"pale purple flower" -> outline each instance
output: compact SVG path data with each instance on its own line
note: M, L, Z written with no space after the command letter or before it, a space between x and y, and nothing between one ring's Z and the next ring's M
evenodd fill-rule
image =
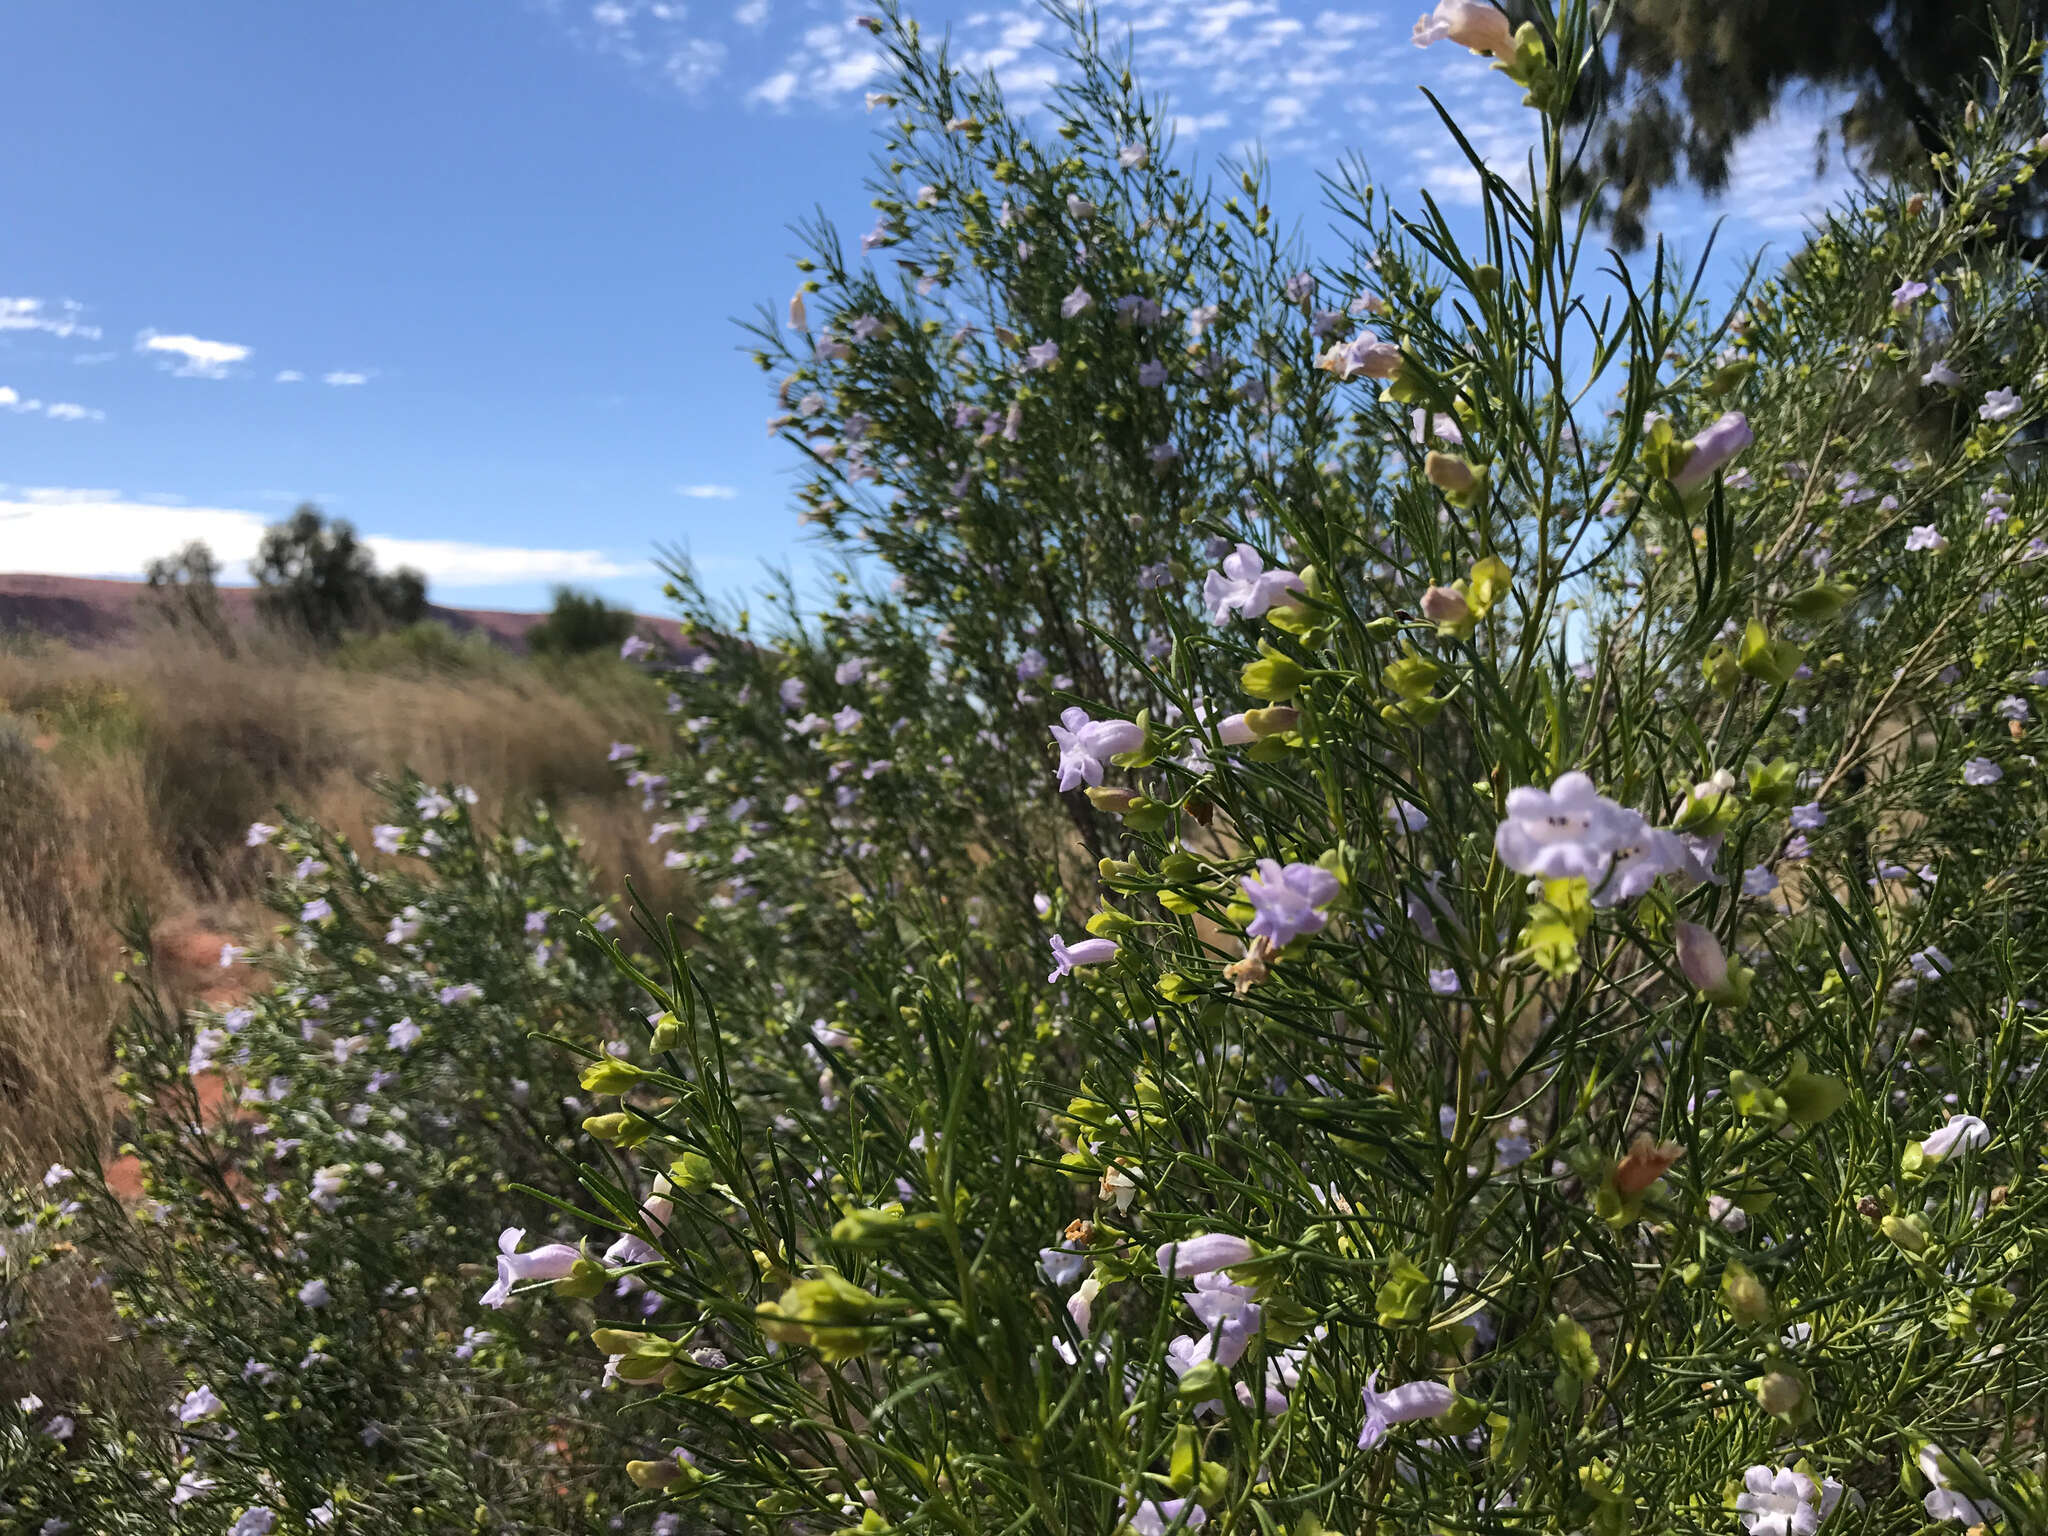
M1062 1289L1077 1282L1088 1272L1091 1261L1086 1253L1063 1244L1038 1251L1040 1267L1051 1284Z
M788 710L800 709L806 700L807 684L800 678L790 677L783 680L779 685L778 694L783 707Z
M1021 682L1030 682L1044 676L1048 669L1048 662L1044 654L1035 647L1028 647L1016 663L1016 675Z
M1165 387L1170 376L1164 362L1154 359L1148 359L1140 363L1137 374L1138 383L1143 387L1152 388Z
M1075 288L1061 300L1060 311L1062 318L1073 319L1093 306L1093 298L1083 285L1078 284Z
M268 1506L256 1505L243 1511L229 1531L228 1536L270 1536L275 1528L277 1516Z
M1060 350L1056 342L1048 340L1028 347L1025 354L1026 368L1032 371L1038 371L1052 366L1058 361Z
M1891 295L1893 309L1900 311L1910 308L1912 304L1929 292L1929 285L1923 282L1907 278Z
M834 677L837 684L841 686L849 686L860 682L865 678L870 662L866 657L853 657L839 663L835 668Z
M70 1440L75 1432L75 1420L68 1415L58 1414L52 1416L43 1426L42 1433L51 1439L61 1442Z
M1920 380L1923 385L1933 387L1960 388L1964 382L1962 376L1955 371L1947 359L1941 359L1934 362Z
M402 850L403 828L394 824L379 824L372 827L373 844L377 851L386 854L399 854Z
M1962 769L1962 782L1969 787L1984 787L1998 782L2004 777L2002 768L1989 758L1978 756L1967 760Z
M578 1249L563 1243L553 1243L522 1253L518 1249L525 1235L524 1229L507 1227L499 1238L496 1281L480 1298L482 1305L500 1309L511 1301L514 1286L533 1281L551 1282L567 1278L581 1256Z
M621 659L632 661L652 654L655 648L651 642L642 636L636 634L628 636L622 644L619 652Z
M1788 815L1791 828L1801 832L1817 830L1825 826L1828 818L1825 811L1817 801L1793 807Z
M2022 408L2022 400L2018 393L2009 387L1988 391L1978 410L1980 419L1987 422L2002 422L2018 414Z
M332 1299L329 1286L324 1279L315 1278L300 1286L296 1293L299 1302L310 1309L318 1309L327 1306Z
M1743 413L1730 411L1693 438L1686 461L1671 477L1671 484L1682 494L1689 493L1705 485L1710 476L1754 442L1753 433Z
M387 1042L390 1048L403 1052L408 1051L422 1036L423 1030L408 1017L404 1017L390 1026L387 1032Z
M1336 875L1314 864L1295 862L1283 867L1274 859L1260 859L1256 875L1241 877L1239 884L1256 913L1246 929L1251 937L1263 937L1276 948L1284 947L1298 937L1322 931L1328 919L1320 909L1335 900L1342 888Z
M1172 1498L1140 1501L1134 1504L1127 1498L1123 1502L1123 1521L1135 1536L1167 1536L1168 1531L1197 1529L1205 1525L1208 1518L1204 1509L1189 1498Z
M831 724L834 731L841 735L847 735L857 730L864 720L864 715L858 708L848 705L835 712L831 719Z
M1953 1466L1939 1446L1929 1443L1922 1447L1915 1458L1919 1469L1932 1486L1922 1501L1930 1518L1940 1522L1954 1521L1972 1527L1981 1525L1998 1515L1997 1507L1988 1503L1981 1504L1952 1486L1949 1475Z
M1912 526L1905 542L1905 549L1909 552L1941 552L1949 548L1949 542L1934 524Z
M1261 617L1277 602L1285 600L1287 594L1307 590L1301 576L1283 568L1266 571L1261 555L1249 544L1240 543L1223 559L1221 571L1210 571L1205 580L1202 599L1216 625L1224 624L1233 611L1252 621Z
M1386 813L1388 821L1400 832L1411 835L1419 833L1429 826L1430 818L1422 808L1405 800L1397 799L1389 803Z
M1743 895L1754 898L1766 898L1778 889L1780 884L1778 878L1767 866L1757 865L1745 871L1742 883Z
M1149 163L1150 149L1144 143L1134 141L1120 146L1117 157L1119 166L1124 169L1141 169Z
M1406 1383L1382 1393L1378 1388L1378 1372L1376 1368L1369 1376L1363 1392L1365 1414L1358 1445L1362 1451L1380 1444L1392 1425L1437 1417L1447 1412L1456 1404L1456 1394L1442 1382L1425 1380Z
M1641 896L1661 874L1689 875L1696 873L1681 842L1668 830L1651 828L1640 814L1603 797L1586 774L1575 771L1561 775L1547 791L1530 785L1511 790L1506 802L1507 818L1496 829L1495 849L1502 862L1517 873L1544 880L1578 878L1587 880L1597 905L1608 906Z
M1510 59L1514 48L1512 27L1503 13L1483 0L1437 0L1436 8L1417 19L1410 36L1417 47L1424 47L1446 39L1456 42L1476 53L1489 53L1502 60Z
M1059 934L1053 934L1049 941L1055 967L1048 977L1048 983L1056 983L1079 966L1102 964L1113 958L1119 950L1115 941L1103 938L1088 938L1069 946Z
M1428 969L1428 985L1433 993L1446 996L1458 994L1460 988L1460 978L1455 968L1433 968Z
M1117 755L1137 751L1145 741L1145 730L1133 721L1118 719L1094 721L1079 706L1064 709L1060 724L1049 728L1059 751L1059 790L1066 793L1083 785L1101 785L1107 760Z
M273 825L257 821L250 825L245 835L245 846L252 848L267 844L274 838L280 829Z
M209 1386L203 1384L188 1393L174 1411L181 1424L193 1424L214 1416L225 1411L225 1405Z
M74 1171L59 1162L52 1162L43 1176L42 1181L44 1188L55 1188L75 1176Z
M1257 1250L1246 1238L1230 1234L1208 1233L1161 1244L1156 1255L1161 1274L1171 1279L1185 1279L1250 1263L1257 1257Z
M401 913L393 916L387 929L386 940L387 944L395 946L410 942L417 937L423 926L424 916L416 906L407 906Z
M300 920L308 925L323 922L333 916L333 909L330 902L325 898L316 898L302 905Z
M172 1495L171 1503L174 1509L203 1496L217 1486L216 1480L205 1477L191 1469L181 1473Z
M2031 706L2027 700L2017 695L2008 695L2001 699L1996 707L1998 715L2007 720L2024 722L2030 718Z

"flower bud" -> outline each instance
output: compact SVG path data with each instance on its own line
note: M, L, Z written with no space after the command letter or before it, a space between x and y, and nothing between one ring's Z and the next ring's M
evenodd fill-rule
M1714 473L1753 443L1753 433L1743 413L1730 411L1700 433L1686 447L1686 455L1681 465L1670 477L1671 484L1683 496L1703 488Z
M1790 1420L1799 1417L1806 1405L1807 1394L1805 1384L1799 1377L1785 1371L1771 1371L1749 1383L1750 1388L1760 1406L1775 1417Z
M1246 712L1241 718L1255 739L1286 734L1299 726L1300 710L1290 705L1275 704L1264 708Z
M1731 961L1712 931L1700 925L1681 921L1675 925L1676 956L1681 970L1688 980L1707 1000L1729 1006L1740 1006L1748 1000L1751 975L1739 960Z
M1622 1195L1631 1198L1641 1194L1660 1178L1683 1156L1683 1148L1675 1142L1656 1142L1646 1133L1639 1133L1627 1153L1615 1169L1613 1179L1615 1187Z
M1454 499L1471 495L1479 484L1479 479L1470 463L1460 456L1432 450L1426 455L1424 467L1426 479Z
M1768 1326L1773 1319L1774 1309L1769 1289L1746 1267L1738 1262L1730 1262L1724 1272L1721 1283L1721 1293L1723 1305L1730 1318L1740 1326L1749 1327Z
M586 1067L580 1078L581 1086L587 1091L605 1095L622 1094L631 1090L645 1074L640 1068L622 1060L607 1057Z
M1440 631L1461 632L1468 631L1474 620L1473 610L1465 595L1454 588L1432 585L1423 594L1420 606L1424 617L1438 625Z
M1903 1216L1887 1215L1879 1222L1883 1234L1905 1253L1916 1255L1926 1252L1931 1240L1924 1218L1918 1212Z

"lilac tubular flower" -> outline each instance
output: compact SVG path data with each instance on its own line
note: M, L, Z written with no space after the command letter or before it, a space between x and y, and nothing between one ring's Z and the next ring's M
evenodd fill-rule
M187 1425L203 1421L224 1411L225 1405L209 1386L202 1385L186 1395L175 1411L180 1423Z
M1124 1522L1135 1536L1166 1536L1171 1529L1191 1530L1205 1526L1208 1518L1205 1510L1191 1499L1142 1500L1134 1504L1128 1498L1124 1502Z
M1119 950L1115 941L1102 938L1085 939L1069 946L1059 934L1051 935L1049 942L1056 967L1048 977L1048 983L1055 983L1080 966L1100 964L1111 960Z
M1962 782L1969 787L1985 787L1999 782L2004 777L2002 768L1989 758L1978 756L1966 761L1962 769Z
M1373 1370L1363 1390L1365 1416L1358 1443L1360 1450L1371 1449L1383 1440L1392 1425L1436 1417L1450 1410L1457 1398L1451 1388L1440 1382L1424 1380L1406 1383L1382 1393L1378 1389L1378 1370Z
M1963 377L1956 372L1947 359L1941 359L1934 362L1920 380L1923 386L1935 386L1951 388L1960 388L1964 382Z
M1753 443L1754 435L1743 413L1730 411L1693 438L1686 461L1671 477L1671 484L1682 494L1689 493L1705 485L1710 476Z
M1927 283L1907 278L1891 295L1892 305L1895 310L1904 311L1930 291Z
M1256 912L1246 931L1253 938L1264 938L1276 948L1283 948L1297 937L1321 931L1328 918L1320 909L1336 899L1342 887L1336 875L1316 865L1297 862L1282 866L1275 859L1259 859L1256 875L1241 878L1239 884Z
M1949 542L1935 524L1912 526L1905 543L1905 549L1909 552L1929 552L1938 553L1948 548Z
M581 1255L577 1248L561 1243L549 1244L524 1253L517 1250L525 1235L524 1228L507 1228L500 1235L496 1280L480 1299L482 1305L500 1309L511 1301L514 1286L529 1281L554 1281L568 1277Z
M1599 906L1607 906L1642 895L1661 873L1685 873L1689 865L1678 837L1666 830L1650 828L1642 816L1602 796L1586 774L1574 771L1558 776L1548 791L1528 785L1511 790L1506 801L1507 818L1496 829L1495 849L1502 862L1517 873L1544 880L1585 878Z
M1208 1233L1161 1244L1157 1251L1157 1259L1161 1273L1169 1278L1188 1278L1249 1263L1257 1257L1257 1248L1245 1238L1230 1234Z
M1264 570L1262 557L1249 544L1239 543L1223 561L1221 572L1211 571L1204 582L1203 601L1216 625L1224 624L1233 611L1248 619L1259 619L1277 602L1286 600L1287 593L1305 591L1305 584L1296 573L1284 569Z
M1095 786L1102 784L1106 760L1118 755L1138 750L1145 741L1145 730L1134 722L1118 719L1095 721L1080 707L1071 707L1062 712L1061 724L1049 728L1059 751L1059 791L1068 792L1085 784Z
M1411 34L1413 44L1422 48L1447 38L1477 53L1487 53L1504 61L1512 58L1514 47L1512 27L1504 13L1482 0L1438 0L1434 10L1417 19Z
M2018 414L2022 408L2022 401L2017 391L2008 387L1988 391L1978 410L1979 419L1988 422L2002 422Z

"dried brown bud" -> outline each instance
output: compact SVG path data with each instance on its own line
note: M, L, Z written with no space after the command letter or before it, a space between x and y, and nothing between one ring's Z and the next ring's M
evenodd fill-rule
M1656 1142L1646 1133L1639 1133L1614 1173L1614 1185L1625 1197L1639 1195L1663 1175L1683 1154L1683 1148L1674 1142Z

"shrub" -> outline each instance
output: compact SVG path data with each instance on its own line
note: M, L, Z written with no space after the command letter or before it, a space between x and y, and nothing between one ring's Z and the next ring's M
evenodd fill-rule
M304 504L287 521L267 529L250 569L259 586L258 611L282 630L330 646L354 631L418 624L426 610L425 578L408 568L382 574L348 522L326 519L315 506Z
M576 656L599 651L616 652L635 628L636 618L630 611L611 608L602 597L565 586L555 587L550 614L527 633L529 651L546 656Z
M1596 307L1583 223L1560 200L1572 146L1559 117L1594 34L1572 3L1518 31L1478 36L1538 116L1532 187L1472 159L1485 245L1469 255L1436 207L1402 219L1355 185L1332 189L1357 243L1326 269L1289 274L1257 191L1212 207L1168 177L1153 116L1086 39L1047 146L893 19L881 221L867 241L907 276L891 291L819 229L800 306L760 330L825 535L888 566L896 584L762 637L694 597L706 661L680 675L682 751L627 762L708 889L703 919L653 967L617 956L647 995L637 1051L586 1080L618 1108L587 1120L586 1223L638 1229L668 1320L595 1338L609 1376L671 1426L668 1454L628 1475L711 1529L1342 1530L1916 1529L1930 1519L2040 1530L2038 1200L2041 787L2032 756L2042 496L2022 444L2048 360L2036 274L1984 240L1979 218L2039 163L2019 101L1966 126L1937 201L1871 190L1723 313L1663 253ZM1445 4L1451 34L1498 13Z

